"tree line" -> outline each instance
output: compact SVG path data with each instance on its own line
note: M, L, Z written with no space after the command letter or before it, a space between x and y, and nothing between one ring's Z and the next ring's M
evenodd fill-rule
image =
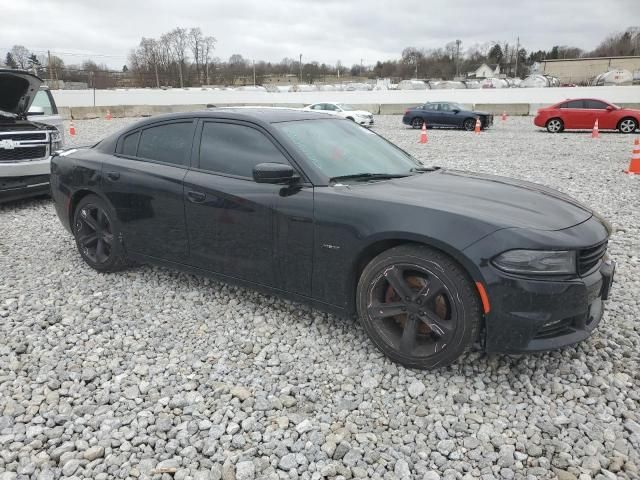
M110 70L106 65L88 59L78 65L67 65L56 55L38 55L21 45L16 45L6 53L4 62L8 67L33 71L40 76L59 80L85 82L91 87L104 88L119 86L142 87L185 87L207 85L262 85L267 76L289 75L304 83L334 82L347 78L391 78L395 81L412 78L429 79L448 79L463 77L483 63L500 66L500 71L510 77L525 77L534 63L552 59L566 59L586 57L640 55L640 27L632 27L608 36L593 51L586 51L574 46L554 46L549 50L530 51L518 42L495 41L464 47L460 40L452 41L440 48L428 49L412 46L404 48L398 59L344 66L340 61L331 64L298 58L284 58L280 62L256 61L248 59L237 53L224 60L214 56L217 38L203 33L199 27L188 28L178 27L155 38L142 38L138 46L130 51L127 64L119 71Z

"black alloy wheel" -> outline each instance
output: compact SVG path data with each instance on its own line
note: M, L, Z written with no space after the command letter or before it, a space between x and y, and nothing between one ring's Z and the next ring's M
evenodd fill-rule
M426 247L414 245L403 245L383 253L370 262L362 273L357 292L359 317L365 329L376 345L391 359L409 367L424 369L447 365L452 362L468 349L476 338L481 317L479 300L472 283L466 274L452 259L440 252Z
M423 119L419 117L416 117L411 120L411 124L412 128L417 129L421 129L424 122L424 120Z
M472 131L475 129L476 121L476 120L472 118L467 118L463 123L463 128L467 131Z
M121 270L129 265L119 240L119 232L112 212L106 202L94 195L89 195L81 200L77 206L74 213L73 232L79 252L87 264L98 271L109 272Z

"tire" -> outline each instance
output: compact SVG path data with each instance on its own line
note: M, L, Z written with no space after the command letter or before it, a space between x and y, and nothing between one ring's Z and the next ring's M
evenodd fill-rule
M564 125L563 121L559 118L551 118L546 122L545 126L548 132L551 133L559 133L563 131L564 129Z
M414 117L411 121L411 127L414 129L421 129L424 122L424 121L422 118L418 117Z
M112 208L106 202L96 195L86 195L77 205L73 215L73 232L78 250L84 261L91 267L100 272L114 272L123 270L130 265L120 239L121 231Z
M476 119L470 118L466 118L468 119L465 119L462 126L464 130L469 131L473 131L475 128L476 123Z
M619 123L617 127L621 133L629 134L633 134L638 128L638 121L633 118L629 117L624 117Z
M464 270L453 260L442 252L421 245L402 245L386 251L376 257L364 268L358 283L356 295L358 315L363 327L375 345L392 360L410 368L427 369L444 366L453 362L467 350L477 338L482 316L480 302L474 285Z

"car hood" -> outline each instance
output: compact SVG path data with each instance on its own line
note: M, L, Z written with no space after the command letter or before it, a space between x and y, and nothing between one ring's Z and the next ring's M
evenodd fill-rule
M497 228L529 228L543 230L558 230L570 227L588 220L592 215L592 211L572 198L555 190L536 184L504 177L451 170L438 170L402 178L385 181L356 184L351 190L353 194L365 196L375 200L382 200L444 211L492 224Z
M39 89L43 82L40 78L27 72L14 70L0 70L0 110L25 118L30 107Z

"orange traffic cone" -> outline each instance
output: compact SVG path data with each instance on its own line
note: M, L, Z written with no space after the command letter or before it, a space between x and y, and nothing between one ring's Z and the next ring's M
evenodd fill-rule
M636 137L634 144L631 160L628 169L624 173L635 174L640 174L640 140Z
M108 108L106 116L106 120L110 120L112 119L112 115L109 109Z
M598 123L598 119L596 119L594 124L591 136L593 138L599 138L599 132Z
M481 130L481 124L480 119L477 119L476 122L474 132L475 130L475 134L479 134Z
M76 134L75 126L74 125L73 120L70 121L69 130L69 135L71 136L75 136Z
M428 141L426 126L426 121L424 121L422 125L421 134L419 143L424 144L426 144Z
M506 111L503 111L501 118L502 121L506 121L507 120L507 116Z

